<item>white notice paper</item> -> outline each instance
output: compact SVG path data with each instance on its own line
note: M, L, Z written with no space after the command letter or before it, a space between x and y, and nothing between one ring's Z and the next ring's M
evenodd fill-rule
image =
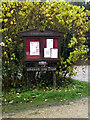
M44 57L48 57L46 58L50 57L50 49L48 48L44 48Z
M39 42L30 42L30 55L40 55L39 50Z
M53 39L46 39L46 42L47 46L46 44L47 48L53 48Z
M51 58L58 58L58 49L51 49Z

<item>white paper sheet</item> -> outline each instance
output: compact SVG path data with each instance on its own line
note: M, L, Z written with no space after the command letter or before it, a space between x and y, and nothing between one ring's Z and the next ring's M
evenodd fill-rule
M51 49L51 58L58 58L58 49Z
M53 48L53 39L46 39L46 42L47 46L46 44L47 48Z
M30 55L40 55L39 50L39 42L30 42Z
M44 48L44 56L45 58L50 57L50 48Z

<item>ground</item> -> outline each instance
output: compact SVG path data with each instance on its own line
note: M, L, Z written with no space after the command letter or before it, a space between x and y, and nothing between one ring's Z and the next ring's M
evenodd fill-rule
M17 112L7 114L3 114L3 118L88 118L88 98L84 98L80 99L73 101L64 103L66 104L61 105L60 103L50 104L49 104L45 106L40 106L33 108L31 108L27 110L23 109L25 110Z

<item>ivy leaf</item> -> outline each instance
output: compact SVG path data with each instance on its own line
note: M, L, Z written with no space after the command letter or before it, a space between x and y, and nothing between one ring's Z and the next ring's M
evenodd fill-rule
M7 13L6 15L7 17L11 17L11 13Z

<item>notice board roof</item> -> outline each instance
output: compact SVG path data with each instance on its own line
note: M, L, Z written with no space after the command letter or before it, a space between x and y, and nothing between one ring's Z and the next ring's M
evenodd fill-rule
M59 37L63 35L64 33L65 32L60 32L52 30L48 30L50 29L44 31L40 31L36 29L32 29L34 30L24 31L19 33L24 37L30 37L34 36L35 37L36 36L41 37L45 36L43 37L48 36L52 36L55 37L53 36Z

